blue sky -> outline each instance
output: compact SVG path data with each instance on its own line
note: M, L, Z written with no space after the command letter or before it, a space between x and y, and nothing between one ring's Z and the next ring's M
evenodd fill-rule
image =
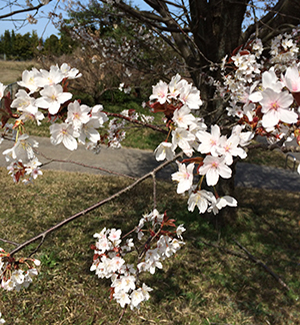
M53 10L55 5L56 1L52 1L54 2L50 3L42 8L43 9L40 13L41 18L38 18L38 23L33 25L26 23L25 26L19 27L22 25L23 21L27 16L27 13L23 13L12 17L14 19L18 21L12 22L9 18L6 20L0 20L0 35L2 35L5 30L13 30L17 33L24 34L28 32L36 31L39 37L43 37L44 39L48 37L52 34L58 34L57 29L53 25L46 17L47 17L49 11ZM144 4L142 0L135 0L131 2L144 9L148 6ZM67 17L66 13L60 10L56 13L61 13ZM87 0L84 0L80 3L87 3ZM0 0L0 8L2 4L4 3ZM21 8L13 8L16 10ZM33 13L32 11L28 13ZM0 11L3 13L3 10Z

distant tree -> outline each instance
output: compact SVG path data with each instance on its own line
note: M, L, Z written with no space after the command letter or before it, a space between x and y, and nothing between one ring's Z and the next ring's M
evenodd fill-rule
M19 34L16 34L14 43L12 48L13 56L16 59L24 60L28 60L33 58L33 45L31 41L31 33L27 33L23 35Z
M9 30L5 30L4 35L1 37L2 49L4 55L5 53L8 58L11 55L12 51L11 35Z
M72 39L72 38L69 34L65 29L61 29L59 33L60 39L61 54L71 54L79 45L79 43Z
M50 37L45 40L44 45L44 54L49 55L51 55L56 54L57 56L61 55L61 48L59 38L55 35L52 34Z
M126 15L118 16L115 15L113 6L104 5L94 2L90 2L87 8L76 11L69 12L69 18L59 22L57 26L80 45L81 49L76 51L77 58L76 67L81 69L80 70L85 78L78 81L78 87L85 90L97 102L107 89L115 89L119 87L120 83L124 83L124 89L130 84L136 85L135 90L136 95L141 94L141 90L151 88L153 79L161 78L166 80L178 72L184 75L182 59L154 32L149 29L144 25L127 18ZM86 83L81 86L82 80ZM138 84L135 83L139 80Z

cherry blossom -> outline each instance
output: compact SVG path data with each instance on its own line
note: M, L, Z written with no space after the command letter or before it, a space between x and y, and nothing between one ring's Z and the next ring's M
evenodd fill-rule
M179 171L173 174L172 175L172 180L178 182L177 191L178 194L181 194L190 189L193 183L193 177L194 163L189 164L187 168L185 164L181 164L181 163L177 161L177 163Z
M238 206L237 205L237 202L233 197L229 196L224 196L222 197L217 199L214 197L215 198L211 201L211 205L208 209L208 212L212 212L211 211L215 214L214 215L218 214L219 210L227 206L234 207Z
M231 169L225 164L225 158L209 156L206 156L203 161L203 165L199 169L199 174L201 175L205 175L206 179L207 185L212 186L216 185L218 181L220 176L226 179L230 178L232 173Z
M294 67L288 67L284 76L282 74L282 79L285 85L289 90L289 91L293 93L300 92L300 79L299 72L297 66L292 66Z
M167 142L163 142L155 149L154 153L157 161L162 161L166 159L168 160L172 160L174 158L175 154L172 143Z
M72 98L72 94L67 92L63 92L63 89L61 85L52 85L50 86L46 85L43 90L39 91L42 97L37 99L35 104L39 107L48 109L50 114L55 115L59 110L62 104L71 99Z
M168 86L165 82L161 81L158 81L160 82L155 86L153 86L153 92L151 96L150 95L150 100L152 100L157 99L160 104L164 104L166 102L167 98L168 90Z
M60 124L54 124L50 126L50 131L51 135L50 139L52 144L57 145L62 142L66 148L72 151L77 149L77 142L73 135L74 133L72 126L73 125L69 125L66 123L62 123Z
M29 89L30 93L31 94L37 91L39 87L38 88L37 81L37 77L41 76L40 75L40 72L35 68L34 67L31 71L25 70L22 74L22 80L17 83L22 87Z
M206 190L197 190L196 192L192 192L189 197L188 202L188 210L192 212L193 212L196 206L198 207L199 211L199 213L205 213L211 201L213 200L214 196L212 193Z
M202 131L197 132L196 135L197 139L201 142L198 148L198 151L202 153L210 153L214 156L218 156L219 154L218 150L220 142L220 129L218 125L215 125L211 126L211 133L206 132Z
M260 103L262 106L262 113L264 113L262 120L262 124L265 128L269 128L275 126L281 119L281 121L289 124L297 122L298 115L294 112L289 109L291 104L293 103L293 96L286 91L278 93L268 87L267 89L263 91L262 95L263 97Z

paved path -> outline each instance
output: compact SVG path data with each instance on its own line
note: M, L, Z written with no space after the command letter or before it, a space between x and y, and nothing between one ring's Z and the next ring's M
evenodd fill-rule
M67 150L63 145L53 146L48 138L36 138L39 143L39 149L46 157L63 160L71 160L78 163L114 171L115 173L128 175L135 177L143 175L160 165L155 159L152 151L125 148L119 149L103 148L100 153L96 155L92 152L86 150L84 146L79 146L78 150L74 151ZM289 191L300 191L300 175L296 172L290 170L280 169L270 167L254 165L246 163L239 163L237 166L235 181L237 186L272 189L277 190L281 189ZM91 168L87 168L77 164L60 162L52 162L46 165L42 168L56 170L63 170L75 172L86 172L100 174L109 174L102 170ZM157 176L171 181L171 173L176 171L176 163L159 172ZM6 149L12 147L12 142L4 140L0 147L1 152ZM0 166L7 166L4 156L0 153ZM40 154L38 159L44 163L50 162Z

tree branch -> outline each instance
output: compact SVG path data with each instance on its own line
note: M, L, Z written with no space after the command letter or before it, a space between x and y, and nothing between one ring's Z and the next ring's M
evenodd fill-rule
M43 238L52 232L58 229L76 219L89 213L107 203L117 198L121 195L129 191L142 182L146 179L152 176L180 157L182 158L183 152L181 152L175 156L174 159L165 162L148 173L141 177L131 184L125 188L116 193L109 197L91 206L86 209L75 214L60 222L52 227L32 238L19 245L19 246L9 253L12 256L30 244L42 238L41 244L43 242ZM40 243L38 247L40 247Z
M256 258L244 247L237 241L234 238L233 240L236 244L239 247L245 252L250 260L256 264L260 265L261 266L274 278L282 285L285 289L290 290L290 289L286 283L275 273L264 263Z
M40 3L39 5L32 7L30 7L18 10L12 11L11 12L6 14L0 15L0 20L5 18L13 16L18 14L27 12L36 10L37 12L41 7L45 6L44 4ZM49 0L49 4L51 1L53 0Z
M111 113L102 111L109 116L115 117L119 118L124 119L132 123L140 125L154 130L164 134L168 134L168 131L157 126L140 121L123 115L118 113Z

